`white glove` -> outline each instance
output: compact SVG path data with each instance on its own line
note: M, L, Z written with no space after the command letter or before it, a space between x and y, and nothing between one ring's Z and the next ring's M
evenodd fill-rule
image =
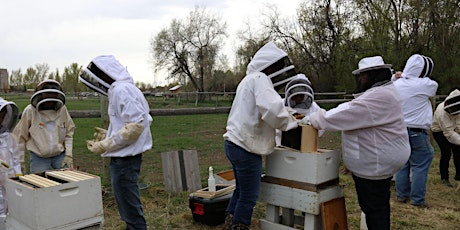
M113 141L110 139L106 139L102 141L87 140L87 147L90 151L94 153L99 154L105 153L108 149L109 148L113 147L114 145Z
M64 159L62 163L62 167L65 168L73 168L73 150L72 152L73 144L73 139L71 138L65 138L64 141L65 151L65 155Z
M99 127L95 127L93 128L97 131L94 134L94 140L96 141L100 141L105 139L106 138L107 130Z
M126 123L119 132L114 135L110 137L100 141L94 140L87 140L87 148L92 152L97 154L101 154L108 151L113 151L124 147L136 141L142 133L144 129L144 125L137 123Z
M309 116L305 116L305 117L298 121L298 125L311 125L310 118Z

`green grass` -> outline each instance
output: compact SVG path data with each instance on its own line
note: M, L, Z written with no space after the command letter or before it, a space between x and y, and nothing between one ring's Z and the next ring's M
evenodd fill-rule
M194 222L188 204L188 192L173 194L166 191L163 182L163 172L161 162L161 153L171 151L183 149L192 149L198 152L199 164L202 186L206 188L207 170L208 166L212 165L216 172L230 169L230 165L224 154L222 135L226 124L227 114L222 114L211 115L155 116L151 127L153 138L153 149L145 153L140 178L140 182L151 185L141 192L146 219L151 229L187 229L196 230L219 229L220 227L211 227ZM460 225L460 192L442 185L439 178L439 148L434 144L436 153L429 173L427 192L427 201L432 207L426 210L421 210L406 204L396 203L394 188L392 188L391 206L392 210L392 229L410 230L427 229L454 229ZM101 176L104 181L104 162L100 156L87 151L85 140L93 138L93 127L101 125L101 118L77 118L73 120L77 127L74 137L74 151L75 164L80 170ZM352 230L359 229L360 211L352 178L348 171L341 165L340 176L340 181L345 199L347 212L348 229ZM124 229L124 224L121 220L116 209L116 204L110 193L109 184L103 183L104 229ZM319 147L327 149L341 149L340 132L326 132L319 140ZM100 101L96 98L91 100L75 100L69 99L67 103L69 110L82 109L100 109ZM180 106L192 107L195 103L189 102L185 105L181 105L175 101L161 101L158 97L150 101L152 108L174 108ZM258 219L265 217L265 204L258 203L254 211L252 229L258 229ZM22 109L29 103L29 99L25 97L12 98ZM451 164L450 172L453 178L454 168ZM455 187L460 183L454 183ZM183 99L181 103L185 103Z

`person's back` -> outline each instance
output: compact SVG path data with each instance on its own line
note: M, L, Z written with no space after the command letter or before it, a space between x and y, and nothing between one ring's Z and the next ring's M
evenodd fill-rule
M438 87L438 83L429 78L433 66L432 62L421 55L413 55L408 60L400 78L393 81L401 96L402 100L403 113L407 127L414 128L419 128L428 130L430 128L432 120L432 107L429 98L435 96Z
M356 76L357 88L357 93L352 101L341 104L337 107L328 111L322 109L310 115L311 124L314 128L335 131L342 130L342 155L345 166L351 171L360 206L366 217L366 223L369 229L390 229L390 183L393 175L407 160L410 152L407 132L405 128L399 94L390 80L391 76L390 64L384 64L382 56L375 56L361 59L358 65L358 69L351 73Z
M425 202L426 186L428 176L428 172L434 155L434 151L429 139L429 133L433 115L432 106L429 98L435 95L438 85L437 83L429 78L431 74L434 64L431 58L417 54L413 54L407 61L404 69L400 78L394 80L395 85L401 95L403 102L403 111L411 146L411 154L409 160L396 175L395 180L397 200L404 203L410 201L412 205L423 207L427 206Z
M247 67L247 74L239 84L236 93L227 121L226 132L223 136L225 153L232 166L236 181L236 186L231 199L226 209L225 229L232 229L249 230L253 211L259 194L262 165L262 155L270 154L275 146L275 129L287 130L298 127L297 120L290 114L283 104L281 97L276 90L282 88L295 74L294 66L290 62L287 54L273 43L269 42L258 50Z

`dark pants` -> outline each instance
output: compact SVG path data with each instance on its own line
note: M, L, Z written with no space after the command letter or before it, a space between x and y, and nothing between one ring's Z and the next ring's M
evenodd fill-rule
M371 180L358 177L353 174L353 180L354 180L359 203L361 210L365 213L366 219L366 223L369 230L390 230L390 205L389 201L391 193L390 189L391 177L386 179L378 180Z
M441 155L439 167L441 179L445 179L448 180L449 178L449 164L452 154L455 168L456 169L455 176L455 180L460 180L460 146L450 143L447 139L443 134L443 132L433 132L433 136L440 149L441 153Z
M140 230L147 229L147 227L140 197L140 192L138 184L138 179L142 161L142 153L135 156L125 157L112 157L111 159L110 166L111 180L113 192L117 203L119 213L123 221L126 221L126 230Z

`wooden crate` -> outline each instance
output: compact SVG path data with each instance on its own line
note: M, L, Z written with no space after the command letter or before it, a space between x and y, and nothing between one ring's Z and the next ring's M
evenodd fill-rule
M208 191L208 187L201 189L191 194L191 195L204 198L211 199L218 197L223 196L230 193L235 189L235 185L227 184L216 184L216 191Z

